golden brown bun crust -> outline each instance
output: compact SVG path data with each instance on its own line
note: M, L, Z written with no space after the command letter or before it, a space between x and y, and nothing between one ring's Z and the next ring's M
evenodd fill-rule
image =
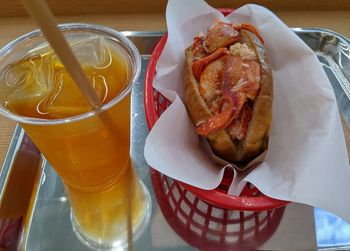
M245 43L255 51L258 60L262 66L261 87L259 95L254 99L253 108L253 115L249 125L246 136L243 141L232 140L230 136L224 129L210 134L207 138L213 152L220 157L230 162L247 162L265 150L267 146L269 130L271 124L272 116L273 85L272 76L265 50L259 39L252 33L245 30L241 30L241 43ZM212 114L209 108L199 92L198 83L193 74L192 69L193 54L192 54L191 46L185 50L185 80L184 101L190 116L195 125L209 118Z

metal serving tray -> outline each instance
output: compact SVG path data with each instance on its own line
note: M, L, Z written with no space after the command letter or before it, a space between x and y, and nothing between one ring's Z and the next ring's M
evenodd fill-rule
M194 195L177 185L173 185L171 180L149 169L143 157L143 149L148 130L145 119L143 103L143 82L148 61L153 49L163 34L159 32L124 32L137 46L142 56L142 70L140 78L132 93L132 111L131 156L140 177L151 193L152 201L151 220L143 234L134 243L133 250L191 250L195 249L214 250L218 248L222 250L236 249L263 250L314 250L318 248L346 249L350 247L349 225L337 217L322 210L299 204L292 203L285 208L259 213L239 212L223 210L198 199ZM79 241L74 234L70 220L70 207L61 182L54 170L44 159L38 160L38 154L25 137L22 129L17 125L3 168L0 173L0 201L4 203L8 181L13 174L12 169L16 159L22 152L23 144L33 149L33 156L36 160L38 170L32 195L27 212L23 217L19 239L18 249L23 250L37 251L44 250L91 250ZM297 28L293 30L317 55L331 82L335 92L340 110L346 120L350 123L350 43L348 39L332 31L321 29L306 29Z

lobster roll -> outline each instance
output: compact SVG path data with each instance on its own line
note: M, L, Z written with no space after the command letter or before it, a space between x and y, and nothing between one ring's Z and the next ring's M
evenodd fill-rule
M206 137L214 154L227 161L239 165L243 165L256 157L266 150L268 143L269 133L272 117L273 83L271 71L263 44L263 39L255 27L248 24L234 24L222 22L218 22L208 29L207 33L196 36L192 45L185 50L185 78L184 99L186 107L199 135Z

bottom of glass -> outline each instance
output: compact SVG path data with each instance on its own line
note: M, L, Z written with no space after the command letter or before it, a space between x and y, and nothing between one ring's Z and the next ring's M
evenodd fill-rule
M91 238L85 234L81 231L77 222L74 216L72 209L71 208L70 216L72 224L73 230L79 240L85 245L94 249L102 250L100 249L109 250L117 250L126 248L140 237L143 232L147 226L150 219L151 213L151 197L149 192L147 188L140 179L139 181L144 195L144 207L142 211L142 215L139 218L138 222L132 226L132 235L129 234L117 237L112 241L103 242L102 240L96 240Z

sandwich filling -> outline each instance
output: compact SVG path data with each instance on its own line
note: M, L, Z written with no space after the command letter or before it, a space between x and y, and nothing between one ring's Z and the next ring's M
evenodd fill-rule
M195 38L192 46L193 60L192 68L193 74L198 82L198 87L200 94L205 101L212 114L210 118L197 124L196 129L198 134L205 136L220 130L225 130L233 140L243 140L247 133L249 125L253 115L253 101L259 95L261 80L262 69L254 51L246 44L241 42L240 29L244 29L253 33L262 41L261 37L254 26L246 24L230 24L222 22L216 22L208 31L206 35L200 35Z

